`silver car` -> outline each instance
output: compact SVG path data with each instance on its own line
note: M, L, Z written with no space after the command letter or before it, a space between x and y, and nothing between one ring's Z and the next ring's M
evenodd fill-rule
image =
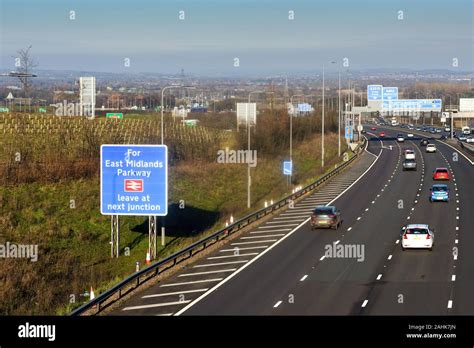
M412 170L416 171L417 169L417 164L415 159L405 159L403 162L402 167L403 165L403 171L408 170Z

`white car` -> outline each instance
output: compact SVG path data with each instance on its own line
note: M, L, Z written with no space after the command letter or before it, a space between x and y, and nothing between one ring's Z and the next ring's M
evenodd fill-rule
M410 149L406 149L404 152L404 155L405 159L413 159L414 161L415 157L415 153L414 151Z
M469 143L474 143L474 136L470 136L466 138L466 142Z
M404 135L398 134L397 137L397 142L404 142L405 140L406 139L402 136Z
M408 133L407 136L409 138L413 138L414 137L413 133Z
M426 152L429 153L435 153L436 151L436 145L434 144L428 144L426 147Z
M450 132L451 131L450 127L445 127L444 131L445 129L445 132Z
M433 228L426 224L410 224L402 228L401 244L402 250L409 248L425 248L431 251L433 247L434 243L434 228Z

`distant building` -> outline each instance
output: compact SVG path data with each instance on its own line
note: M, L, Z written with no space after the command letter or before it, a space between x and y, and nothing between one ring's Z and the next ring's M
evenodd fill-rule
M95 77L80 77L80 101L81 115L86 115L91 117L95 116L96 92L96 82Z

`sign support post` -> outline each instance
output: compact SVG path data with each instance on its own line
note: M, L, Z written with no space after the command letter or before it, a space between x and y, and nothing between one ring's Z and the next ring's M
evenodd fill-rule
M156 220L156 216L151 215L150 217L149 215L149 250L150 256L152 260L156 259L157 255L157 246L156 242L157 232Z
M117 215L111 215L111 258L115 258L114 257L118 258L119 256L119 216Z

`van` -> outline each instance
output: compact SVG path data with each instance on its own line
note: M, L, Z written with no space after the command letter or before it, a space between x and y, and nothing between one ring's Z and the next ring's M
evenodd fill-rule
M412 159L414 160L415 158L415 154L414 150L411 149L407 149L404 151L404 155L405 159Z
M462 128L462 134L466 135L470 135L471 134L471 130L470 127L466 126L465 126L463 127Z

